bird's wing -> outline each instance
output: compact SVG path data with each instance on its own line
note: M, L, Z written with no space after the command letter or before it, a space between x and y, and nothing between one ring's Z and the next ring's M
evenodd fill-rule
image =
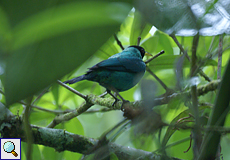
M118 58L111 58L103 61L97 64L90 68L88 72L90 72L96 70L104 69L113 71L130 72L141 72L145 71L145 64L141 59L135 58L122 58L116 57Z

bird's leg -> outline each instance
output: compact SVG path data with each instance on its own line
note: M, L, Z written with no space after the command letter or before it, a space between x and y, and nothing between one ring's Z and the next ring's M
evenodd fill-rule
M114 90L114 91L116 94L117 95L121 98L122 102L121 109L123 112L124 110L125 107L124 107L126 103L129 103L129 101L124 99L119 93L119 92ZM115 100L112 105L113 107L116 103L117 102L120 100L110 92L112 91L107 89L106 92L112 96Z
M121 110L124 111L125 108L124 107L126 103L129 103L129 101L124 99L118 92L115 93L121 98L122 102Z
M112 91L107 89L106 92L112 96L115 100L112 105L112 106L116 105L114 104L120 100L110 92Z

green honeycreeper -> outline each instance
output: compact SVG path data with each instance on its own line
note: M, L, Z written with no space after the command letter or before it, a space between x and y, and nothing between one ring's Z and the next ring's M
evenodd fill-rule
M136 85L144 75L146 68L146 66L142 59L144 58L145 52L144 48L137 46L133 45L135 46L130 46L121 52L114 55L105 60L98 63L89 69L86 74L83 75L64 82L64 83L68 84L72 84L83 80L87 80L97 82L102 86L106 88L107 93L109 93L115 100L114 104L118 101L117 97L112 94L111 91L113 91L122 99L123 103L128 102L117 92L120 92L128 90Z

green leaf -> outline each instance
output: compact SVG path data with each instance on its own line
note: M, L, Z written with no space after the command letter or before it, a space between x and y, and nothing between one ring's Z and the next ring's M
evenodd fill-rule
M57 107L58 109L59 103L59 85L56 83L52 85L51 91L54 98L55 104Z
M211 65L212 66L217 66L218 64L219 63L214 60L210 59L206 61L205 66Z
M119 53L119 52L116 46L114 45L116 44L114 36L110 37L110 39L97 51L96 55L101 58L104 59L106 59L113 55L117 53Z
M166 51L165 52L165 54L171 54L172 56L173 52L173 49L170 41L170 37L164 33L160 32L161 31L156 31L154 35L154 36L151 37L141 44L145 49L148 52L153 53L157 53L161 51L162 50Z
M176 131L176 129L174 127L170 126L168 127L162 142L162 146L166 146L167 143L170 138ZM170 125L172 125L176 124L179 119L186 117L188 117L188 116L190 112L190 110L188 109L182 112L171 121Z
M176 128L172 126L174 125L182 118L187 117L189 116L190 110L188 109L186 110L185 110L175 117L171 122L169 127L168 127L164 137L162 141L162 146L166 146L167 143L171 136L176 132ZM202 114L203 111L206 111L204 110L211 107L207 106L201 106L200 108L199 106L199 110ZM191 120L194 118L190 117L189 119L185 119L187 120Z
M44 146L43 151L42 149L42 154L45 160L49 160L47 159L52 160L58 160L63 158L63 156L64 152L58 153L59 152L55 152L55 150L53 148Z
M119 160L119 158L117 157L115 153L112 153L110 156L110 160Z
M147 0L143 1L139 0L136 4L136 8L139 9L148 21L150 23L157 27L160 30L165 32L170 35L171 34L175 34L183 36L193 36L198 32L202 35L208 35L208 36L221 34L225 33L230 34L229 28L229 24L230 20L225 18L229 14L230 6L230 2L225 0L219 0L218 2L193 0L194 1L186 0L182 1L178 0L171 1L165 0Z
M161 31L156 31L154 36L157 36L158 38L159 43L162 47L164 51L168 54L173 54L173 49L170 41L170 37L164 33L160 32Z
M150 24L145 21L141 14L137 11L134 12L134 17L131 29L130 38L130 45L137 45L137 42L139 35L143 40L144 38L149 32L152 27Z
M152 70L157 71L155 70L166 69L174 69L175 65L175 63L179 57L182 57L179 55L164 55L160 56L150 62L149 66ZM183 67L190 67L190 64L188 60L186 58L184 61Z
M161 56L160 56L153 60L149 63L149 67L154 71L160 70L163 69L173 69L175 68L175 64L179 57L180 59L181 55L163 55ZM218 63L214 60L211 60L211 59L205 62L204 66L216 66L217 64ZM183 65L184 68L186 68L190 67L190 62L186 59L185 58Z
M54 114L43 111L44 112L40 111L33 111L32 113L31 111L30 122L33 124L45 126L49 124L55 117L55 115ZM47 108L47 103L46 106Z
M127 15L130 9L130 7L123 3L81 2L77 3L72 3L65 5L61 5L55 8L51 8L40 12L23 21L15 27L13 34L14 33L15 40L13 44L13 49L6 65L5 84L6 101L8 106L9 105L34 94L79 66L105 42L114 32L116 30Z
M0 51L2 50L5 51L7 50L9 46L9 42L10 42L12 37L11 36L11 29L8 18L2 7L0 5L0 25L1 23L0 28ZM2 59L1 55L5 53L4 52L0 52L0 56L1 60L4 58L4 55Z
M33 149L32 150L33 154L32 155L32 159L37 160L41 160L42 159L40 151L38 145L32 145ZM26 152L27 148L27 143L23 142L21 143L22 151L23 152L25 153L23 154L22 155L22 159L26 159L27 158L23 156L25 156L27 151Z
M54 7L43 11L37 14L26 19L15 27L13 32L15 39L15 41L13 45L13 49L17 49L22 47L31 43L37 42L59 35L71 32L71 31L94 27L116 25L121 22L125 17L130 8L123 4L115 4L117 3L112 4L96 2L81 2L72 3L58 7Z
M72 120L65 123L65 129L69 132L80 135L84 135L84 129L82 125L78 119L76 118L72 119Z
M65 160L72 160L74 156L74 159L78 160L81 159L82 155L82 154L77 153L68 151L64 151L64 156Z

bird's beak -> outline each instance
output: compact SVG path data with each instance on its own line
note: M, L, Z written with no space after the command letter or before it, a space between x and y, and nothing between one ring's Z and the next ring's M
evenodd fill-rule
M153 56L153 55L147 52L145 52L145 55L148 56Z

